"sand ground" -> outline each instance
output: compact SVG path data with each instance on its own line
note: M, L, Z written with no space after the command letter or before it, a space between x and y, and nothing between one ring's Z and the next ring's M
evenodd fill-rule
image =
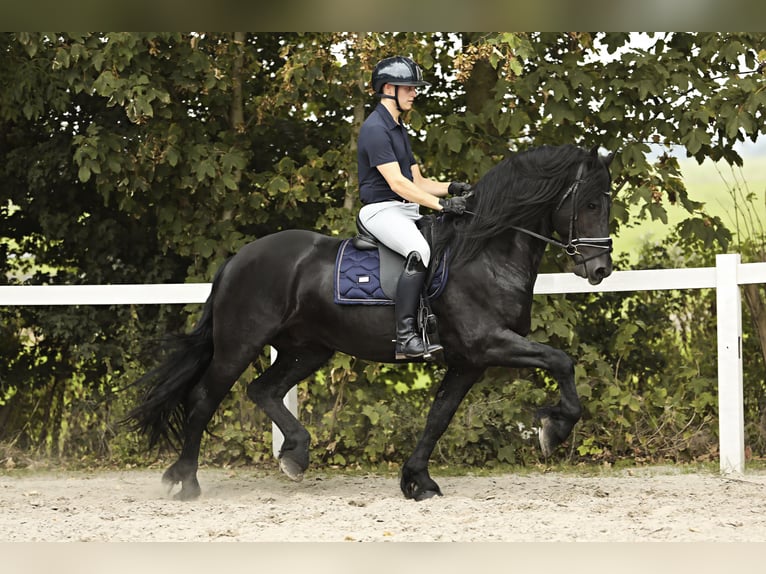
M749 471L745 475L725 477L713 472L697 471L690 473L671 467L647 468L607 472L602 475L548 472L483 476L435 476L445 496L417 503L403 498L395 476L307 473L305 480L296 484L280 474L254 470L201 469L198 474L204 494L196 501L175 501L162 484L160 469L86 472L49 472L9 471L0 476L0 542L60 541L121 542L185 541L348 542L354 541L533 542L571 541L636 542L650 541L733 542L766 542L766 471Z

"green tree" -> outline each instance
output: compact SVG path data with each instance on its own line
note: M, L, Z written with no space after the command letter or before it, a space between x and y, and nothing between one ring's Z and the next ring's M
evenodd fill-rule
M408 53L424 67L432 87L409 116L414 150L429 177L475 180L509 152L541 144L572 142L618 152L613 168L616 189L615 229L649 217L663 219L666 203L681 203L690 213L679 233L725 248L730 232L686 191L678 169L677 154L741 163L733 145L764 133L763 34L661 33L636 46L628 34L606 33L184 33L101 33L0 33L0 230L0 267L11 282L110 283L208 281L224 259L247 242L282 228L301 227L337 235L352 233L357 205L355 139L360 124L375 102L367 82L376 60L393 53ZM52 452L107 452L113 422L131 399L114 391L154 360L154 338L189 324L198 308L150 307L0 309L2 363L0 370L0 439ZM338 356L304 397L316 412L329 412L340 400L341 385L327 383L354 378L380 383L383 372ZM432 371L421 367L397 371L400 395L422 402L422 377ZM563 330L578 316L571 302L565 299L543 303L537 312L549 314ZM230 430L233 443L251 430L232 431L231 422L246 410L246 399L236 394L217 422ZM323 448L338 442L337 425L315 429ZM512 435L498 431L485 450L492 451ZM502 411L500 427L512 428L516 412ZM377 402L369 417L384 417L388 404ZM642 206L637 221L630 220L628 206ZM536 374L521 373L522 380L541 382ZM557 268L559 259L547 258L546 269ZM663 149L658 158L650 154L654 144Z

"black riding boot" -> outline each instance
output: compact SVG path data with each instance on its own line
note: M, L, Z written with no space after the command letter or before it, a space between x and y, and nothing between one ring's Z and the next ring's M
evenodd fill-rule
M395 356L396 360L421 357L427 353L431 354L442 349L440 345L431 344L426 348L419 332L416 317L421 293L426 276L426 269L418 253L412 251L407 258L403 272L398 280L395 305L396 327L397 334L395 350Z

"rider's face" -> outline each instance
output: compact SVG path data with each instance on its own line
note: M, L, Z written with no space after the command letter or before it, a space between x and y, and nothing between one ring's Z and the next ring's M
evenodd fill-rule
M397 98L399 106L402 111L409 111L413 106L414 100L418 93L416 87L410 86L387 84L384 88L384 93L390 96Z
M404 111L410 110L413 106L415 97L417 96L417 88L413 86L399 86L398 92L398 96L399 104Z

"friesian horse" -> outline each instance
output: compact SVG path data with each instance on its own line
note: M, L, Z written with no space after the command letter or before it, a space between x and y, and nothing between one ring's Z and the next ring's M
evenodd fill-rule
M402 469L400 485L405 497L420 500L442 493L428 471L429 457L466 394L489 366L546 369L558 382L560 402L538 409L539 441L545 457L566 439L581 415L581 404L576 391L573 360L562 351L526 338L530 330L533 289L544 250L549 243L563 248L574 261L574 273L597 285L612 271L609 225L611 176L608 170L612 157L571 145L539 147L504 158L476 183L463 217L448 215L434 219L433 232L434 254L448 253L450 270L445 290L431 304L438 321L446 374L437 389L423 433ZM190 333L178 335L165 362L136 381L147 388L141 403L127 415L132 427L148 435L151 446L161 439L175 439L181 446L179 458L165 472L162 480L171 486L182 483L177 499L194 499L202 492L196 475L202 434L225 395L267 344L279 350L276 361L248 385L247 395L266 412L284 435L279 467L291 478L299 481L309 464L309 433L282 402L289 389L325 365L336 350L369 361L394 363L395 324L393 306L343 306L333 303L333 270L341 239L304 230L284 230L247 243L218 270L200 319Z

